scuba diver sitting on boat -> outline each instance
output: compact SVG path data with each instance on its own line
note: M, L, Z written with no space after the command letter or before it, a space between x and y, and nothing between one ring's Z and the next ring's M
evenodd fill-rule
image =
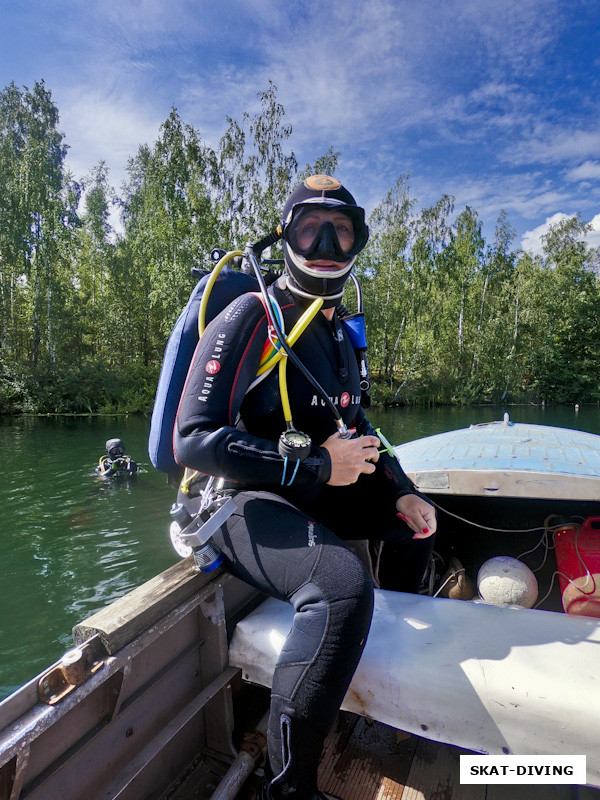
M322 797L317 788L317 769L324 739L331 728L364 648L372 615L374 582L360 559L344 544L344 540L376 539L398 552L396 590L418 592L430 555L436 526L435 509L416 491L391 452L379 451L380 440L361 407L360 377L355 353L337 313L355 259L369 238L363 210L335 177L313 175L292 193L285 206L279 233L284 238L285 272L267 290L282 328L289 331L315 299L323 305L293 345L293 351L333 403L342 425L334 419L328 403L293 361L283 382L275 369L255 380L265 342L273 341L261 295L245 294L235 300L210 323L199 342L180 403L174 434L175 457L187 468L225 479L225 489L237 508L212 537L223 556L223 567L238 578L294 606L296 614L273 677L263 798L309 800ZM287 399L294 414L293 426L284 409Z
M102 477L117 477L132 476L137 474L139 468L137 463L128 456L124 454L124 445L122 440L115 438L107 441L105 446L107 454L100 457L98 465L95 469L95 475Z

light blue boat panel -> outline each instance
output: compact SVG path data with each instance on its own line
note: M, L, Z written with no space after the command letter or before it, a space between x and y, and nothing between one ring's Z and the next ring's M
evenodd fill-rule
M393 448L406 472L446 470L509 470L600 477L600 436L584 432L546 426L517 423L492 423L439 434L403 444Z

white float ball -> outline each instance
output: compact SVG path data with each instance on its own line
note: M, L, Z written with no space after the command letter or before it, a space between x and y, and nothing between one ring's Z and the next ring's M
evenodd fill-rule
M526 608L531 608L537 600L538 594L538 584L533 572L524 564L517 559L506 556L499 556L488 560L480 568L477 577L477 586L480 598L487 603L502 606L517 605Z

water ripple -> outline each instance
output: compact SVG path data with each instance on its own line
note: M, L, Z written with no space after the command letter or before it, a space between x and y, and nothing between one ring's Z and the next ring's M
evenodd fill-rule
M0 484L0 541L3 553L3 580L0 584L0 636L4 647L0 667L0 699L61 656L71 645L71 627L176 561L168 540L168 510L174 497L163 477L150 468L134 482L99 481L92 473L107 439L120 436L135 459L144 462L149 422L142 418L23 418L0 418L0 450L3 454L3 480Z

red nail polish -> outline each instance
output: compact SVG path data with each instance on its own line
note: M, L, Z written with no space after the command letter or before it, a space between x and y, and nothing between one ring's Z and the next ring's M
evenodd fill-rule
M421 531L425 534L429 533L429 529L427 528L425 528Z

